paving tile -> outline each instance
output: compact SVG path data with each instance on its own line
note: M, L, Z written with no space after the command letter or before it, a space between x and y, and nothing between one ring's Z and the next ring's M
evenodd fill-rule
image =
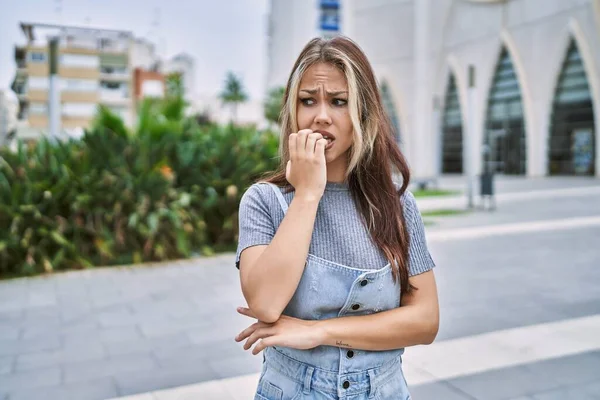
M63 322L58 326L50 328L49 330L47 325L31 325L22 329L21 339L33 339L45 336L48 336L50 330L52 335L55 335L60 337L67 335L77 335L82 334L87 336L95 334L98 329L97 323L93 321L85 321L81 322L65 323Z
M15 357L13 356L7 356L3 357L0 357L0 375L5 374L11 373L13 369L13 366L15 361Z
M181 334L168 335L151 338L144 338L133 340L105 343L104 346L110 356L114 356L138 353L149 353L154 351L161 352L170 352L191 346L191 342L187 335L179 333Z
M248 352L244 352L238 356L212 359L207 362L210 368L216 372L220 379L222 379L261 372L263 360L262 353L255 356Z
M23 388L10 392L10 400L104 400L108 398L112 398L118 395L116 384L112 378L103 378L103 379L91 381L83 383L69 384L58 386L54 386L42 388Z
M476 399L495 400L502 400L542 391L554 389L561 385L547 378L534 373L522 366L489 371L474 375L460 377L448 380L449 384Z
M436 382L428 384L409 386L411 397L416 400L435 400L439 399L448 400L475 400L475 398L462 392L461 391L445 382Z
M101 360L106 358L106 351L102 345L98 343L88 343L75 346L66 347L62 349L19 355L17 358L16 367L16 371L23 371L52 366L63 365L85 361L96 360Z
M217 379L217 375L211 370L207 368L201 368L177 367L176 366L169 368L163 368L154 371L150 374L144 372L122 373L115 377L120 395L128 395L149 392L163 389L172 388Z
M131 371L145 371L144 373L150 376L154 374L148 372L157 368L156 363L152 357L148 355L138 354L133 354L101 360L95 360L69 364L65 365L64 370L65 371L64 380L67 383L81 382L98 378L112 376L117 376L123 373Z
M20 334L20 329L16 327L12 326L5 326L7 327L2 327L0 330L0 340L15 340L19 338Z
M592 352L564 357L542 361L523 366L532 372L545 377L562 386L569 386L597 380L600 375L600 351Z
M0 323L5 322L9 322L17 320L21 318L22 318L24 311L22 310L14 310L10 311L0 311Z
M582 385L597 380L600 363L600 352L590 352L517 366L484 372L479 374L465 376L449 380L449 384L478 399L492 400L497 399L509 399L521 396L531 396L538 393L553 393L558 390L576 385Z
M155 400L193 400L197 399L208 400L233 400L233 398L228 391L226 386L227 384L220 381L214 382L207 382L200 384L194 385L171 389L171 390L153 392Z
M600 392L594 388L587 385L574 385L576 386L567 387L531 395L532 400L595 400L600 399Z
M24 387L33 388L49 386L58 386L61 382L61 370L57 367L50 368L42 369L39 370L0 375L0 390L8 392L19 389Z
M156 397L152 394L148 393L144 393L142 394L132 395L130 396L118 397L118 400L156 400ZM116 398L114 399L108 399L111 400L117 400Z
M208 327L209 323L200 319L185 319L187 320L173 321L171 320L157 321L139 324L139 328L145 337L155 337L180 333L184 333L191 329L196 329L199 327Z
M59 338L54 335L47 337L34 339L20 340L0 340L0 356L7 355L14 355L30 353L46 350L51 350L58 349L61 345Z
M95 341L103 343L110 343L115 342L136 340L143 337L140 332L135 326L125 327L102 328L87 332L66 332L62 334L65 345L76 344L84 344L90 341Z
M243 356L245 351L242 347L243 345L232 340L221 340L212 342L202 346L196 345L174 349L158 349L153 352L155 356L161 366L173 366L183 362L203 362L216 359L221 359L230 357Z

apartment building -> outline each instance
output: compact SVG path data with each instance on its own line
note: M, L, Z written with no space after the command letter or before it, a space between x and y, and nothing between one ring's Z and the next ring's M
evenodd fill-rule
M133 80L130 56L130 50L134 35L127 31L36 23L21 23L21 28L27 43L15 46L16 75L12 84L12 90L17 94L19 102L19 120L24 121L28 128L20 137L34 139L36 135L47 133L49 124L48 116L49 66L49 39L59 38L58 81L58 88L60 92L60 110L61 132L88 127L96 112L98 105L105 105L123 118L126 123L131 124L134 113L132 96Z

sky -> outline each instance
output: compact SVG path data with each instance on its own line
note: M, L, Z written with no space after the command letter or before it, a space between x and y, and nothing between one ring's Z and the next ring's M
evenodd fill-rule
M25 44L25 38L19 27L19 22L57 23L132 31L136 37L145 37L157 43L159 55L169 57L185 51L196 59L196 94L211 96L221 91L227 71L232 71L240 76L251 99L256 100L264 96L266 65L266 44L268 0L48 0L0 0L0 89L9 88L15 73L14 46Z

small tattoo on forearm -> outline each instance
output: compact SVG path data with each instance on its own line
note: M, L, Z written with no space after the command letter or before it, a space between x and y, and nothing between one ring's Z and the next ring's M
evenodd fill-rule
M344 343L340 340L336 340L336 346L346 347L348 348L352 348L352 346L348 344Z

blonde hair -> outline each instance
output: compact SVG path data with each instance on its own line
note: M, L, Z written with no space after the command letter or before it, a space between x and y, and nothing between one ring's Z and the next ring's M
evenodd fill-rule
M340 36L331 39L315 38L306 45L298 57L290 75L284 95L284 104L280 117L280 162L279 169L263 180L292 189L286 178L286 166L289 159L288 135L299 130L297 115L299 83L309 67L318 63L330 64L339 69L345 76L348 87L348 106L353 129L353 142L348 153L348 165L346 176L352 196L375 243L384 253L394 268L392 277L400 279L402 292L413 289L408 282L408 257L409 237L405 224L403 209L400 205L400 199L408 184L410 176L408 166L396 143L393 128L383 106L376 79L371 66L364 53L356 43L346 37ZM393 181L393 167L402 177L402 183L399 190Z
M326 63L336 66L345 76L348 87L348 103L350 116L353 127L353 144L350 150L350 154L346 178L356 169L360 160L364 157L372 157L375 139L378 132L375 126L375 121L364 118L365 110L374 106L377 101L372 94L359 89L367 86L365 82L361 82L366 74L360 68L365 66L356 62L347 51L337 47L328 45L329 42L323 39L313 39L305 48L293 69L286 91L284 105L281 116L280 149L282 160L289 160L286 137L291 133L299 130L297 118L298 94L301 79L308 68L318 63Z

